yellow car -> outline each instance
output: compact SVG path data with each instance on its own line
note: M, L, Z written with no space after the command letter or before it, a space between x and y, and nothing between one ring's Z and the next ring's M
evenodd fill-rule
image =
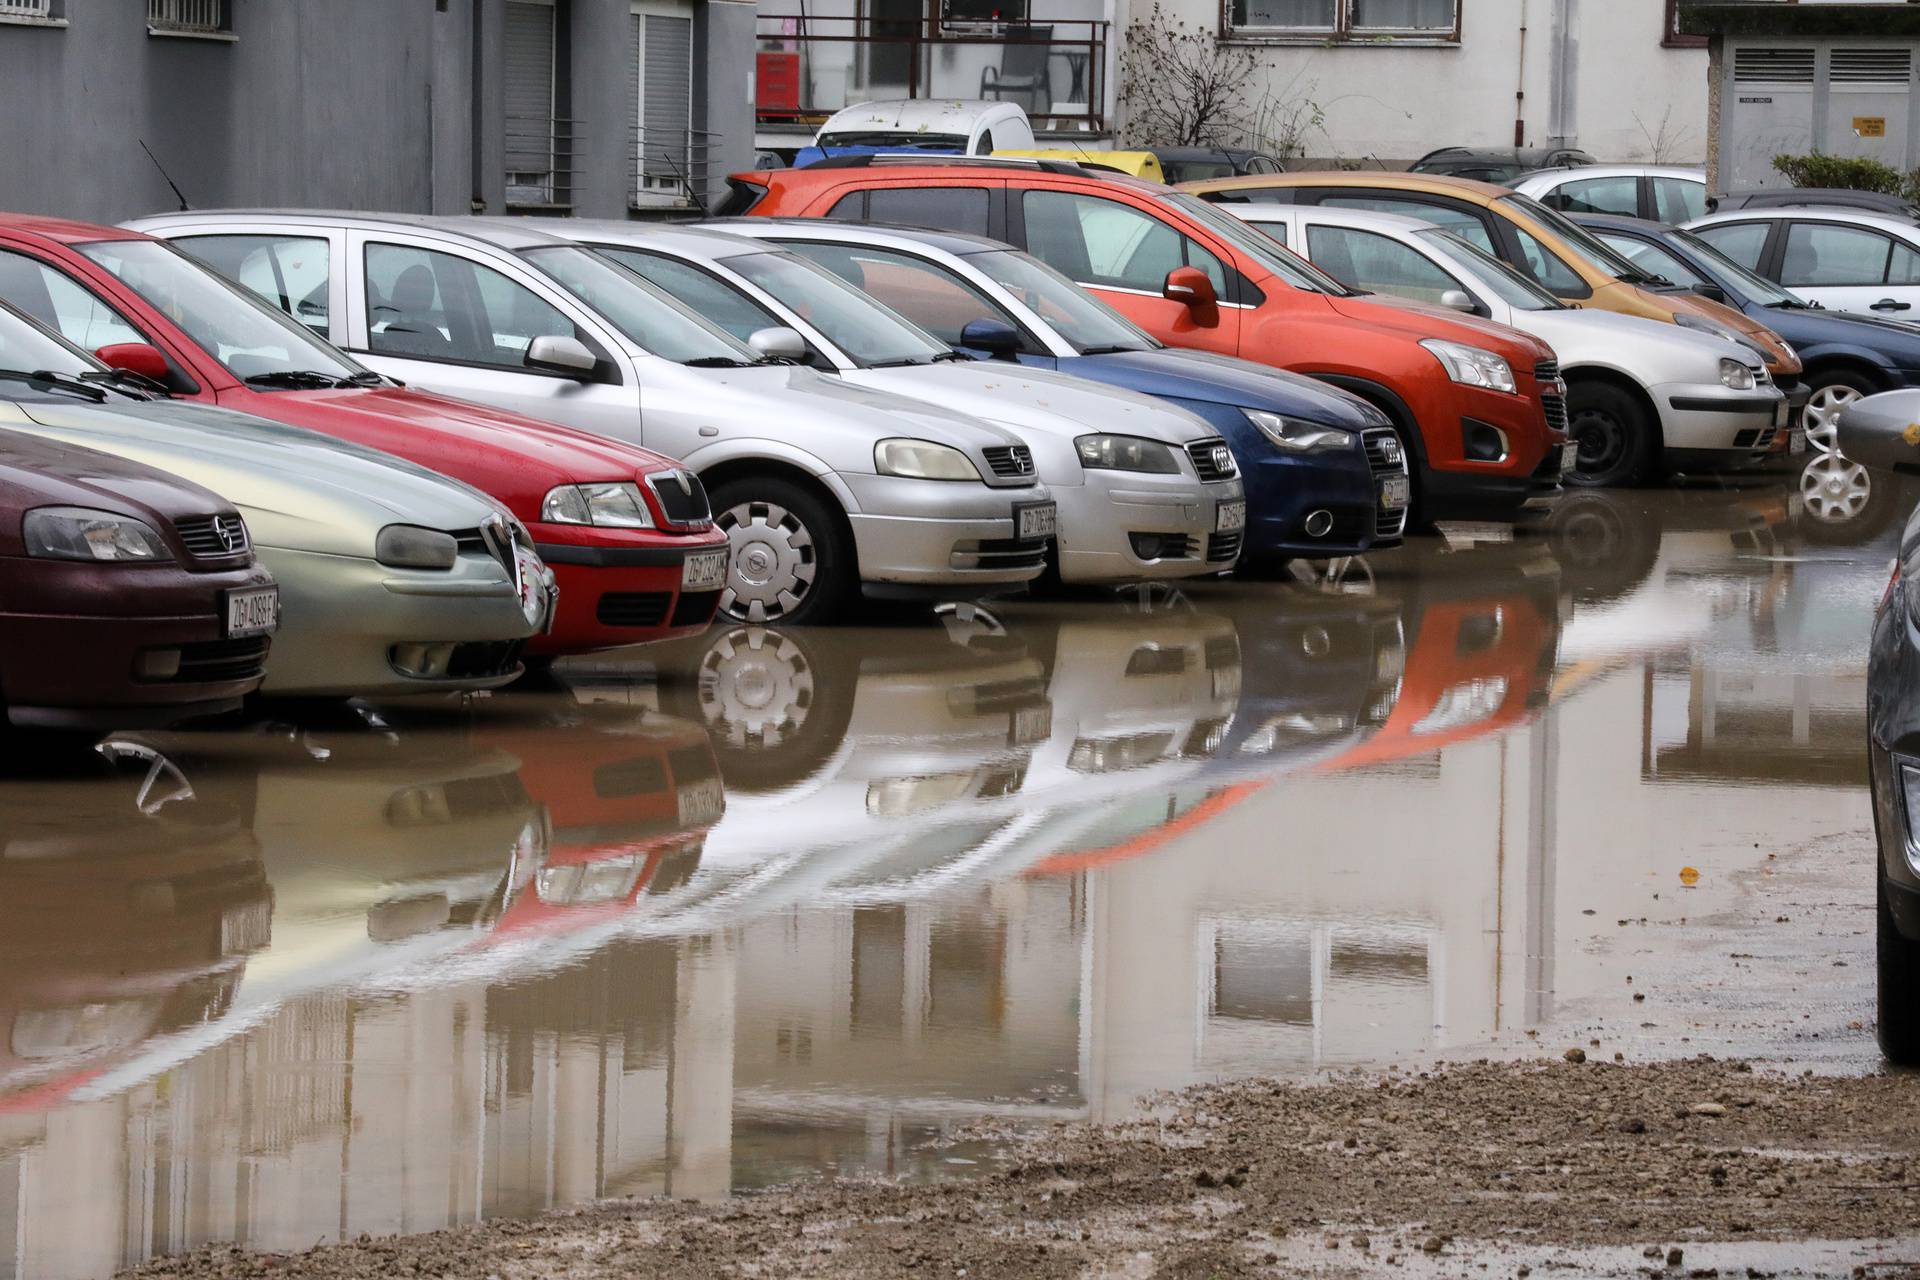
M1103 150L1073 147L1064 148L995 150L991 155L1000 157L1071 161L1090 167L1108 169L1156 182L1166 182L1159 158L1150 151Z

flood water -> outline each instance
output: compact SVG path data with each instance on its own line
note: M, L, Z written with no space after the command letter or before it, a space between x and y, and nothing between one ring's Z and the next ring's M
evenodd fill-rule
M928 1142L972 1120L1118 1119L1147 1091L1239 1074L1403 1061L1554 1021L1556 1010L1604 980L1588 942L1638 885L1692 865L1723 881L1773 849L1861 819L1866 628L1914 494L1881 494L1851 525L1821 526L1779 482L1737 488L1573 497L1540 536L1438 538L1300 583L1237 583L811 634L719 628L694 645L571 666L558 687L442 709L389 705L237 730L113 735L96 751L36 753L0 782L0 1277L87 1277L212 1240L285 1251L364 1233L415 1232L619 1195L718 1196L822 1171L867 1169L935 1176L992 1163L991 1148Z

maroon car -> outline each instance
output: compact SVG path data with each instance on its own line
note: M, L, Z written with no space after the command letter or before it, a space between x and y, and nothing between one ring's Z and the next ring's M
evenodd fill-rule
M205 489L151 468L88 450L0 429L0 706L14 725L61 728L120 727L168 723L234 709L262 680L277 613L277 588L255 559L244 523L231 504ZM51 378L0 368L0 420L4 422L6 403L61 395Z

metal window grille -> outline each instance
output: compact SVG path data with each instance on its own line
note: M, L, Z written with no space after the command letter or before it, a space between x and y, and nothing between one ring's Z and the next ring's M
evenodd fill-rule
M148 26L158 29L194 32L221 32L226 30L226 0L148 0Z
M0 0L0 16L13 17L48 18L52 17L52 0Z

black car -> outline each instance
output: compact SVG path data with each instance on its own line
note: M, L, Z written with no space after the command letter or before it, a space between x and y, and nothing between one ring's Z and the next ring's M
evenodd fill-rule
M1654 222L1617 215L1575 214L1569 216L1643 270L1743 311L1775 332L1797 351L1806 369L1802 379L1811 391L1801 418L1811 442L1824 450L1832 447L1834 425L1842 408L1865 395L1920 384L1920 327L1904 322L1825 310L1740 266L1691 232Z
M1801 207L1831 207L1854 208L1920 222L1920 208L1902 196L1878 192L1837 188L1763 188L1736 191L1708 197L1707 204L1709 213L1748 208Z
M1868 757L1877 844L1877 913L1878 1037L1883 1052L1895 1064L1920 1065L1920 832L1914 825L1920 818L1920 682L1914 678L1920 654L1912 637L1920 619L1920 510L1916 510L1902 533L1894 577L1875 614L1870 641L1867 699Z
M1543 169L1577 167L1595 163L1594 157L1584 151L1568 148L1476 148L1456 146L1440 148L1426 154L1409 166L1409 171L1474 179L1505 186L1510 185L1524 174Z
M1171 185L1189 181L1257 174L1269 174L1286 172L1281 159L1260 151L1238 148L1193 147L1165 147L1150 149L1162 166L1165 182Z

